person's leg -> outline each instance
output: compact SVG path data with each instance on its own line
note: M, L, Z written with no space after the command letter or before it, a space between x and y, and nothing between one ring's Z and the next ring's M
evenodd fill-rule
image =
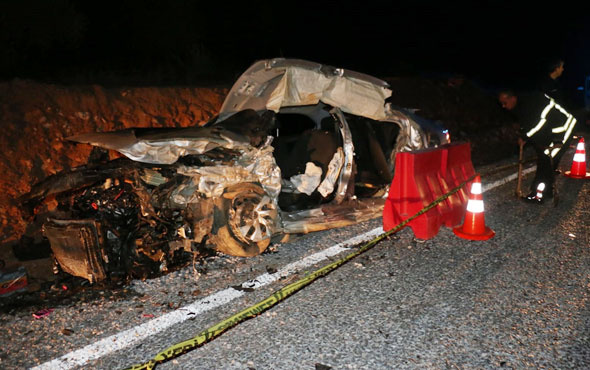
M560 161L563 156L567 150L570 146L573 138L574 137L570 135L570 136L566 142L562 146L558 153L554 156L553 161L553 169L556 170L559 166Z
M531 194L528 195L535 197L539 183L544 183L545 187L543 191L543 197L551 197L553 193L553 185L555 174L553 170L552 161L550 157L543 152L544 148L543 147L535 146L536 156L537 154L537 169L533 181L531 185Z

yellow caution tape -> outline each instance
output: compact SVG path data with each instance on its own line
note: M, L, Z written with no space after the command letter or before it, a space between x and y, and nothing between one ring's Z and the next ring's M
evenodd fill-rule
M462 183L445 194L438 198L411 217L403 221L395 227L371 240L355 251L340 259L313 272L301 279L284 287L265 299L220 322L201 332L192 338L174 345L157 354L154 358L147 362L129 367L126 370L154 369L158 363L162 363L194 349L211 340L217 337L227 330L246 320L257 316L311 283L317 279L326 275L356 257L374 247L377 243L395 233L405 226L409 222L430 210L456 192L469 182L474 179L477 174L475 174Z

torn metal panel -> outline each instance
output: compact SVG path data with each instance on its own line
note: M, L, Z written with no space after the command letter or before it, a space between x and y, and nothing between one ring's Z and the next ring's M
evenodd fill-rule
M195 176L188 177L184 179L183 183L179 184L170 192L170 203L173 208L185 208L189 204L195 203L199 202L201 198L199 192L199 186L200 176L194 175Z
M375 85L369 82L356 79L356 78L337 75L327 76L316 70L311 70L298 67L287 67L281 81L270 95L265 109L277 112L283 107L295 106L314 105L320 102L339 108L345 112L378 120L385 118L384 106L383 101L391 95L391 90L384 87Z
M190 237L186 235L182 236L196 243L201 243L207 235L211 232L214 220L212 216L214 209L214 200L209 198L210 199L203 199L199 202L189 204L186 211L185 216L187 220L191 220L192 224L192 236Z
M227 130L220 126L214 127L196 127L177 129L150 129L129 129L112 132L80 134L66 138L72 141L89 144L107 149L116 150L132 160L145 163L162 164L173 164L182 156L202 154L219 147L230 149L241 149L250 145L250 139L238 133Z
M261 148L248 147L241 150L241 156L232 165L223 165L203 167L198 167L178 166L178 173L186 176L193 177L192 185L200 193L207 197L220 197L226 187L240 183L249 182L259 182L267 193L274 198L278 197L281 187L281 173L272 154L273 149L270 143ZM191 198L186 198L185 203L190 203L199 199L196 194Z
M328 170L325 177L322 181L318 188L318 192L324 197L326 197L334 191L334 186L339 176L343 166L344 160L344 153L341 147L339 147L333 157L328 166Z
M313 105L321 101L334 107L338 107L345 112L378 120L385 118L384 105L384 100L392 94L386 82L364 74L305 61L293 59L282 59L275 59L257 62L244 73L233 86L220 111L220 117L226 117L238 111L245 109L253 109L258 111L266 109L278 112L283 107Z
M67 191L73 191L93 184L97 182L103 181L108 178L131 177L133 172L140 168L140 164L124 158L119 158L105 164L101 164L100 167L94 166L82 166L69 171L50 176L33 186L30 192L24 195L19 199L23 202L28 202L35 203L48 196Z
M283 232L288 233L307 233L341 227L347 226L372 219L381 217L385 201L384 199L374 199L351 200L338 204L328 204L324 205L320 208L310 210L282 213L283 228Z
M340 203L345 199L348 189L348 187L352 173L354 160L354 147L350 130L343 114L338 108L334 108L330 111L337 119L339 123L339 128L342 135L343 145L342 145L344 156L343 168L340 174L336 195L334 201L336 203Z
M50 219L44 226L44 234L50 241L52 250L56 259L64 271L72 275L87 279L91 282L97 282L105 280L107 276L105 267L105 263L108 263L108 257L102 246L103 241L97 223L93 220L60 220Z
M398 110L393 109L388 103L386 106L387 116L386 120L398 124L401 129L400 134L399 134L393 151L394 153L415 150L427 147L426 136L418 123L417 123L408 116Z
M325 215L321 208L316 208L312 209L290 212L282 212L283 219L287 222L291 222L300 221L305 218L314 217L321 217Z
M140 177L146 184L154 186L158 186L162 185L168 181L168 179L160 174L159 172L154 170L148 169L147 168L143 170L143 174Z

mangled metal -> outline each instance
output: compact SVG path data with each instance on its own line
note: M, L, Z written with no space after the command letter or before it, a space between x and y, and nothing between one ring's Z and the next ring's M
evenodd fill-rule
M428 143L426 141L426 136L418 123L413 120L408 116L399 111L392 108L390 104L386 104L387 117L386 121L398 124L403 131L398 137L394 149L391 153L395 153L420 149L426 147Z
M281 177L280 170L277 166L272 153L273 149L270 145L270 141L260 149L248 148L240 151L240 157L230 164L220 164L213 167L196 167L180 166L177 171L181 174L192 178L192 182L195 183L198 193L194 193L192 198L186 200L184 203L189 203L199 201L195 197L199 194L209 197L218 197L222 195L225 188L232 185L245 182L259 182L272 198L276 198L280 192L281 186Z
M50 241L54 255L57 261L67 273L88 279L91 282L101 281L107 278L107 274L103 264L110 262L107 255L102 247L103 242L98 230L99 228L94 220L65 220L49 219L44 226L44 233Z
M340 109L345 112L378 120L385 119L385 114L383 101L391 95L391 91L384 86L380 86L354 77L337 74L333 75L328 75L317 69L312 69L293 66L285 67L285 72L277 86L272 92L266 105L266 109L279 112L282 107L310 105L315 105L321 101L326 104Z
M229 93L220 111L220 117L227 116L245 109L252 109L257 111L270 110L278 113L284 107L314 105L321 101L345 112L379 120L385 118L384 106L383 101L392 94L386 82L361 73L302 60L276 58L271 60L256 62L238 79Z
M39 203L53 196L58 204L56 211L47 211L44 233L49 240L57 263L66 272L95 282L124 277L146 277L165 271L171 266L191 258L205 245L234 256L253 256L261 253L268 247L272 236L281 233L303 233L348 225L379 216L383 205L382 197L391 180L396 152L423 148L427 143L422 127L409 116L385 103L391 92L385 82L363 74L299 60L274 59L256 63L239 78L226 99L218 116L204 126L180 129L133 129L116 132L75 135L71 140L120 152L128 158L84 166L49 178L34 187L26 197L30 203ZM370 197L357 200L357 195Z
M283 231L286 233L307 233L348 226L354 224L376 218L381 216L385 201L384 199L371 199L351 200L341 204L328 204L316 209L293 212L283 215Z
M248 149L249 143L248 138L220 128L213 128L195 127L171 131L163 130L138 136L139 129L131 129L113 132L84 134L68 137L69 140L101 147L107 149L115 150L132 160L145 163L162 164L171 164L176 162L180 157L203 154L217 148L241 150ZM183 135L187 136L180 140Z
M339 180L334 201L337 203L341 203L345 199L348 189L348 187L352 173L354 157L354 148L350 131L342 112L334 108L331 112L336 116L339 121L340 132L342 133L342 149L344 156L343 168L340 172Z
M344 156L343 151L341 147L339 147L334 155L328 165L328 170L324 179L318 187L318 192L324 197L326 197L333 192L335 184L342 169L344 161Z

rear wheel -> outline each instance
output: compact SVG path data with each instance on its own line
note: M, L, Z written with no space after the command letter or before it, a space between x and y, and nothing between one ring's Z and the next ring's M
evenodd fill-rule
M211 241L219 252L235 256L247 257L260 254L269 246L272 236L276 229L278 213L276 203L266 193L260 185L251 183L243 183L228 187L220 200L214 216L216 225L212 234Z

